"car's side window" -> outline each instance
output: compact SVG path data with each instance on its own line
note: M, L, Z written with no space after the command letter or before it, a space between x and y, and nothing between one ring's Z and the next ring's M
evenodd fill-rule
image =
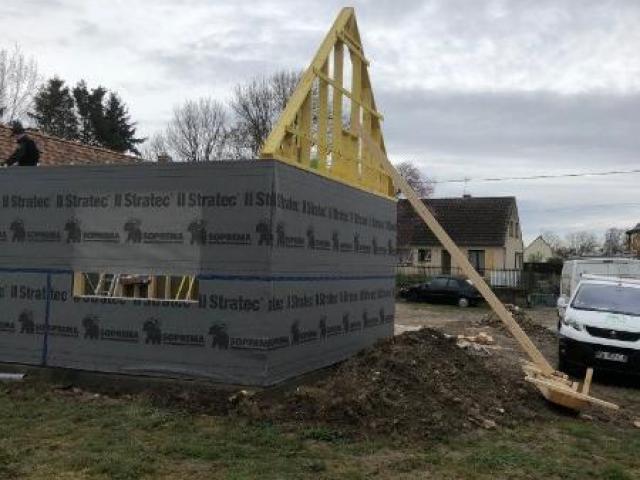
M431 285L432 288L443 288L447 286L448 280L447 278L436 278L432 280Z
M455 279L449 279L447 287L450 288L458 288L459 286L458 281Z

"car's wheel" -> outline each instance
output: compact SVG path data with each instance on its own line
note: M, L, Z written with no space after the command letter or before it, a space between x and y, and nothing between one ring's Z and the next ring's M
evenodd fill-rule
M419 297L417 293L415 292L409 291L406 297L406 299L410 302L417 302L419 301Z
M465 297L460 297L457 303L459 307L464 308L468 307L470 304L469 300Z

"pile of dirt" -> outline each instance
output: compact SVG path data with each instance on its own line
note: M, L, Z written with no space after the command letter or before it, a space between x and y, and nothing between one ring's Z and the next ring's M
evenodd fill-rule
M506 304L505 306L512 315L514 319L525 332L529 335L543 340L555 338L555 333L545 327L534 322L527 314L524 310L514 305ZM479 326L487 326L499 329L505 332L508 332L507 328L497 315L492 310L476 323Z
M351 429L360 433L397 434L405 438L412 437L432 438L477 428L494 428L537 418L544 409L544 404L534 389L519 376L515 381L513 377L507 379L485 364L486 359L470 355L456 345L456 340L435 330L425 328L418 331L408 332L382 342L339 365L327 378L275 395L271 391L236 398L238 412L256 419L265 420L329 425L336 428Z

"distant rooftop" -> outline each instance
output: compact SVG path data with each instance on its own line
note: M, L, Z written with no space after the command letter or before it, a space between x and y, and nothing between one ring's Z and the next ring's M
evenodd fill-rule
M41 165L49 166L72 165L118 164L135 163L141 161L138 157L127 155L104 148L85 145L78 142L63 139L47 135L28 128L27 133L36 143L41 153L40 160ZM11 129L7 126L0 123L0 162L5 160L15 151L16 143L11 137Z
M432 213L458 246L500 246L504 245L507 235L512 212L517 209L515 197L466 197L431 199L424 199L423 202ZM407 200L400 200L397 205L398 245L403 246L415 245L426 246L437 246L441 244L415 212Z

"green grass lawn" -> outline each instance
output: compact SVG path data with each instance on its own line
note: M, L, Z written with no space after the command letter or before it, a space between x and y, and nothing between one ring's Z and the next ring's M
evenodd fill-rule
M149 478L219 478L232 479L255 478L348 478L527 479L598 479L623 480L640 478L640 431L569 418L507 430L487 431L464 436L452 436L444 442L410 442L388 438L354 439L331 428L253 423L240 418L212 416L156 407L143 397L128 399L93 398L89 395L62 394L46 382L33 380L17 385L0 385L0 479L101 478L126 479Z

